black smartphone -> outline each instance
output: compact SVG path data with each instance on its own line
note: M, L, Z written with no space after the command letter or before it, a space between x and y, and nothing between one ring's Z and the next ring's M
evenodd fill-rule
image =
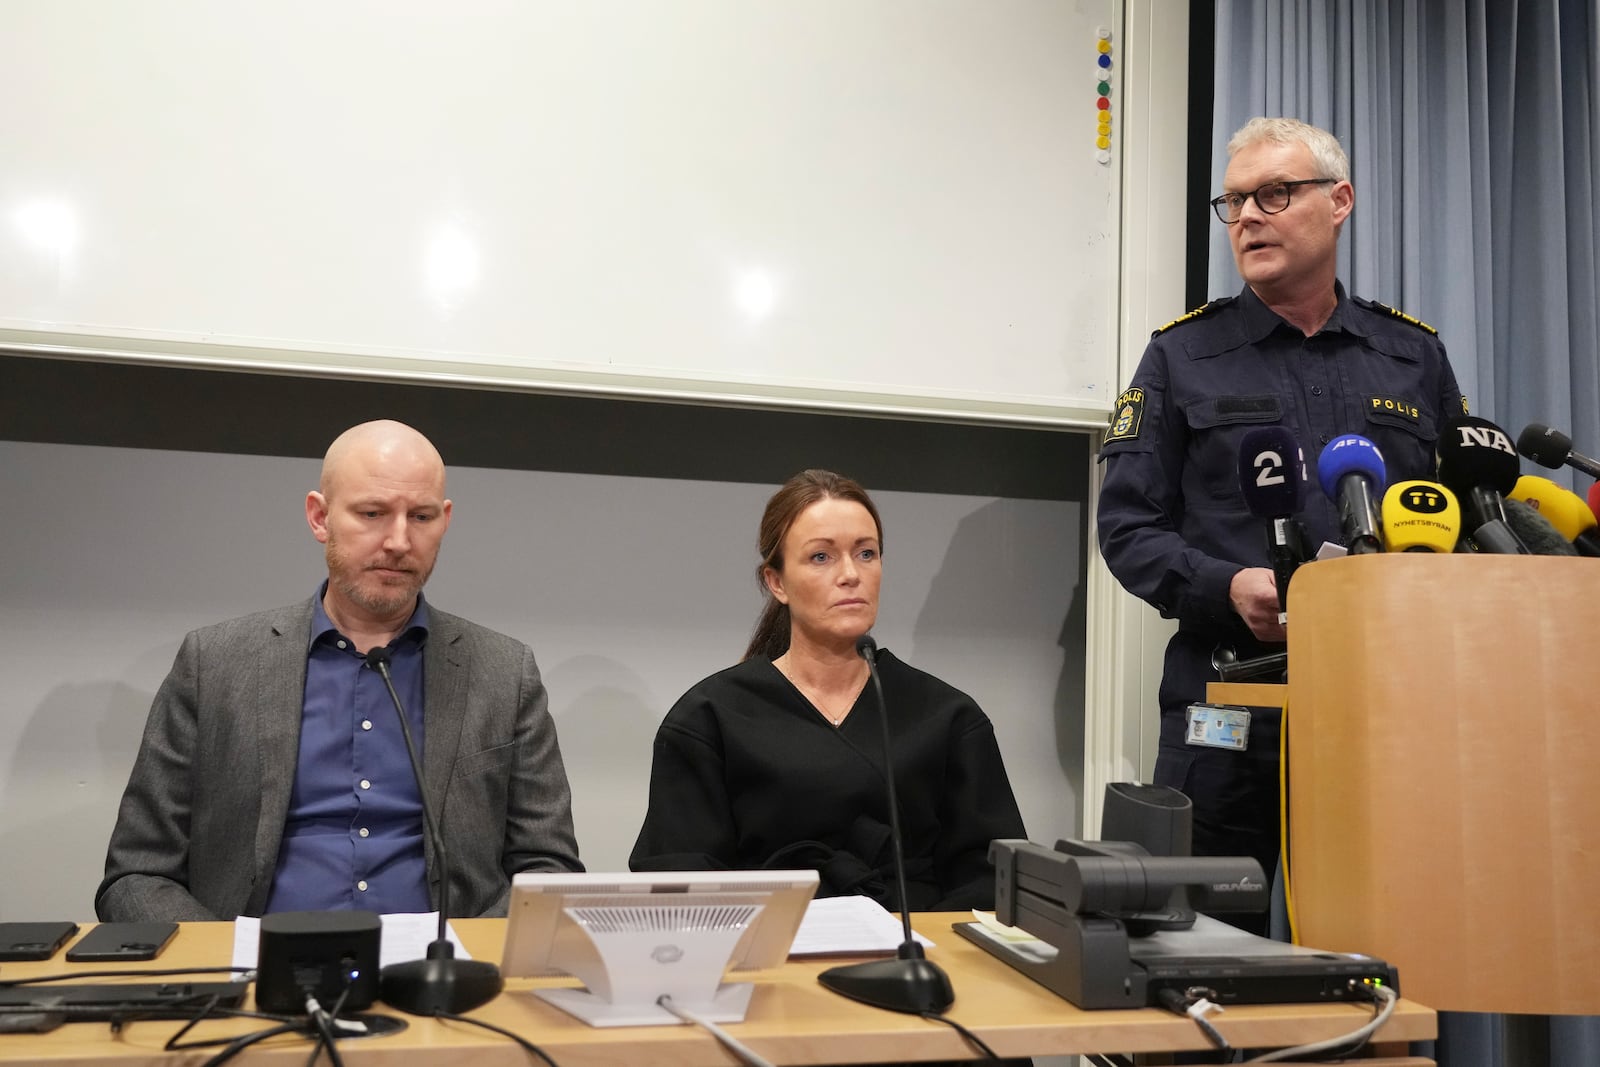
M67 951L66 958L68 962L130 961L154 959L177 932L177 924L173 922L110 922L97 925Z
M78 924L70 921L55 921L51 922L0 922L0 961L29 961L46 960L52 957L59 948L79 930Z

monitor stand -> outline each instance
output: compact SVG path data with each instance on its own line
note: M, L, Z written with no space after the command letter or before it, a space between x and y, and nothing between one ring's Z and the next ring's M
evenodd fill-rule
M666 1009L654 1003L611 1003L585 989L575 988L533 989L535 995L563 1011L597 1028L654 1025L679 1025L684 1021ZM709 1021L718 1023L741 1022L745 1018L754 989L753 982L720 984L709 1002L691 1003L673 1000L682 1008Z

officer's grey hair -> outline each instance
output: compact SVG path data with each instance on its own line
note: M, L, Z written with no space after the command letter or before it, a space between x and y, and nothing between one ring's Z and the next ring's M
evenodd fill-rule
M1296 119L1283 117L1257 117L1250 120L1233 135L1226 147L1229 158L1248 146L1264 142L1276 144L1303 144L1312 155L1318 173L1313 177L1330 178L1340 181L1348 181L1350 172L1348 157L1336 138L1329 132Z

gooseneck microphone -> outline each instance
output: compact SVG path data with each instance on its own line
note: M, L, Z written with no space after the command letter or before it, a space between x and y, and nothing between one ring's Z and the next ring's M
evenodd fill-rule
M1318 478L1323 491L1337 505L1345 547L1351 555L1381 552L1383 547L1380 531L1379 505L1377 499L1386 484L1386 470L1381 452L1371 440L1356 434L1347 434L1336 438L1324 448L1317 461Z
M399 719L402 734L420 797L426 830L436 858L440 877L438 933L436 939L428 945L426 958L387 965L380 971L380 997L392 1007L416 1015L458 1014L485 1004L501 992L504 982L497 966L485 961L456 959L448 934L450 874L443 841L433 814L419 761L402 703L394 687L389 669L390 650L377 646L366 654L366 664L381 675Z
M1252 428L1241 441L1238 459L1239 485L1247 507L1253 515L1267 523L1268 556L1275 577L1279 606L1278 622L1285 625L1288 586L1295 571L1305 560L1304 535L1294 515L1300 508L1303 477L1303 452L1292 434L1282 426Z
M834 967L819 974L819 982L830 990L872 1006L908 1013L943 1013L956 999L948 977L936 964L926 959L922 946L914 938L911 927L902 839L893 768L893 751L883 691L876 662L877 645L871 636L864 634L856 641L856 650L866 662L875 691L883 738L883 751L892 845L904 936L895 958Z
M1516 449L1522 456L1553 470L1566 465L1600 480L1600 461L1584 456L1573 451L1570 437L1543 424L1533 423L1527 426L1517 438Z
M1478 551L1499 554L1529 554L1529 549L1507 523L1503 498L1515 488L1520 466L1518 455L1507 434L1493 422L1473 416L1459 416L1447 421L1440 433L1438 445L1438 479L1456 494L1462 509L1463 534Z

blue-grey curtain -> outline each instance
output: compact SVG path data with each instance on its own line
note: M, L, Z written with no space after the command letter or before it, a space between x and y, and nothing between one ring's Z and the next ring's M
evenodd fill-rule
M1212 185L1221 186L1227 138L1250 116L1286 114L1323 126L1340 138L1351 158L1357 205L1340 246L1340 273L1350 291L1395 305L1439 328L1474 411L1515 434L1535 420L1569 433L1580 453L1600 454L1600 285L1595 272L1600 240L1595 174L1600 163L1600 16L1589 0L1217 0ZM1222 229L1217 225L1210 250L1210 293L1235 293L1240 285ZM1584 496L1589 481L1540 470Z
M1357 203L1341 244L1339 269L1349 291L1394 305L1439 328L1473 410L1516 435L1527 423L1539 421L1570 434L1578 452L1600 455L1600 295L1596 173L1600 166L1600 15L1590 0L1216 0L1212 188L1221 189L1227 139L1252 115L1289 115L1332 130L1350 154ZM1600 1018L1510 1016L1446 1013L1434 1054L1443 1067L1600 1066ZM1210 293L1228 295L1241 287L1221 225L1214 230L1209 263ZM1572 472L1536 470L1585 495L1590 482Z

